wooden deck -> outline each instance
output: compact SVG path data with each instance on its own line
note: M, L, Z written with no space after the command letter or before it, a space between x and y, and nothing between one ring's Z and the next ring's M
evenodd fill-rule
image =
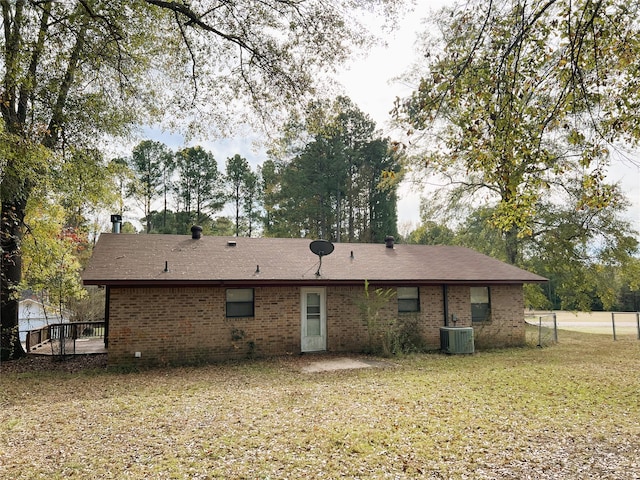
M73 340L67 340L64 355L71 355L103 354L107 353L104 343L104 338L99 337L97 338L81 338L75 340L75 350L74 347ZM35 348L28 352L29 354L40 355L60 355L60 347L55 343L59 340L53 340L39 345Z
M24 344L25 351L29 354L58 356L100 354L107 353L104 342L106 326L104 321L90 321L88 322L69 322L50 324L27 332Z

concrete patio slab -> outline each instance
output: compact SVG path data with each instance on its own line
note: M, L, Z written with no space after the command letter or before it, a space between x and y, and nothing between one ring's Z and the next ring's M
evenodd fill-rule
M320 359L313 361L301 368L302 372L309 373L327 372L332 371L371 368L382 368L392 366L393 363L376 360L361 359L346 357L335 357L337 358Z

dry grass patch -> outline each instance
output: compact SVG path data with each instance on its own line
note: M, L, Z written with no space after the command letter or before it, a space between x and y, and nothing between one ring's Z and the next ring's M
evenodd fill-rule
M280 358L189 368L117 373L97 369L72 372L3 373L0 382L0 478L24 479L155 478L417 478L587 478L640 479L640 341L613 342L607 337L571 332L558 345L542 349L531 347L477 353L472 356L419 355L400 358L393 368L314 373L301 372L301 358Z

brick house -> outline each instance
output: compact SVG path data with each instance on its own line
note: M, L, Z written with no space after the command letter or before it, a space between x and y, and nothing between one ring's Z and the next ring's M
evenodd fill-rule
M369 332L358 305L362 303L366 280L371 288L391 290L393 294L380 310L380 316L398 321L409 321L427 348L440 349L440 328L447 326L472 327L477 348L523 345L525 338L523 283L544 282L544 278L463 247L394 244L392 239L385 244L336 243L331 253L314 254L307 239L248 238L201 236L197 232L193 236L101 234L83 277L85 285L100 285L106 288L107 343L109 364L172 364L200 362L234 358L322 351L339 352L360 352L368 346Z

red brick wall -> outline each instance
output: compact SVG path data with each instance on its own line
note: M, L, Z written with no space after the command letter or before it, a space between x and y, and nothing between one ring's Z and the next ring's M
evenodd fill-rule
M490 286L490 297L491 313L489 322L474 325L475 344L477 348L520 346L525 344L524 297L523 290L521 285Z
M449 315L455 314L458 319L455 326L474 326L474 340L476 348L484 348L514 346L522 346L525 342L524 299L522 285L499 285L490 287L490 302L491 312L489 321L472 323L470 304L470 290L468 286L448 286L449 303L448 305Z
M110 364L168 364L193 363L258 355L270 355L300 352L300 298L298 288L254 288L255 317L251 318L225 318L226 295L224 288L121 288L111 287L108 355ZM141 352L141 358L134 358L135 352Z
M365 349L369 344L369 336L366 324L358 308L358 304L364 301L364 286L352 287L329 288L327 292L328 340L328 349L339 351L359 351ZM394 295L386 306L379 310L381 320L404 320L417 324L421 336L427 347L434 348L439 348L439 328L443 323L443 307L442 286L426 286L420 288L419 294L420 300L420 313L398 313L396 300ZM375 296L375 286L370 286L370 297Z
M255 317L251 318L225 318L225 289L216 287L178 288L124 288L110 287L109 364L183 364L256 356L300 353L300 289L290 287L254 288ZM327 351L359 352L367 348L369 341L368 330L357 305L363 295L364 286L352 287L327 287ZM491 322L474 326L477 347L520 345L524 343L523 299L521 286L491 286ZM395 297L379 311L382 318L406 320L416 324L423 341L428 348L439 349L439 327L444 324L443 290L441 286L420 287L420 312L416 314L398 314ZM471 325L469 286L449 286L448 291L449 313L458 315L457 326ZM140 358L134 358L135 351L142 353Z

